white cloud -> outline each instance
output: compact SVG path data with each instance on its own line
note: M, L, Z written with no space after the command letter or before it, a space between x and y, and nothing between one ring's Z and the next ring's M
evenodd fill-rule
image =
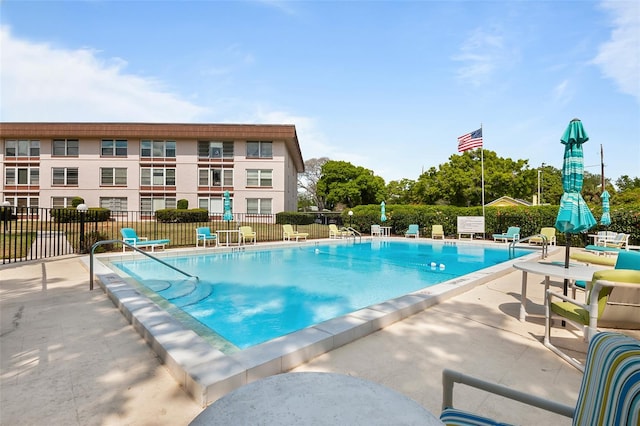
M35 43L13 37L8 26L1 26L0 31L1 58L2 66L0 73L0 115L3 121L130 121L153 122L194 122L207 113L206 109L184 100L162 87L161 83L153 79L125 73L126 61L116 58L105 60L100 58L98 52L88 49L73 50L54 47L45 43Z
M604 76L613 80L621 92L631 95L640 101L640 3L636 1L606 1L602 3L602 7L609 11L612 16L613 27L610 39L599 47L597 56L593 59L593 63L599 65Z
M497 35L487 33L482 30L478 29L467 39L461 49L461 53L451 59L464 63L464 65L458 69L458 77L463 80L477 86L484 84L491 76L496 69L499 63L503 62L504 52L503 38Z
M553 99L557 102L561 103L565 105L569 103L573 96L569 89L570 87L569 81L565 79L553 88Z

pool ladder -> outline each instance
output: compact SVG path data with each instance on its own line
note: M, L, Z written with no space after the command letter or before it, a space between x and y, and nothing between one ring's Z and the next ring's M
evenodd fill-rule
M351 232L351 236L353 237L355 243L356 235L359 239L359 242L361 242L361 233L352 227L346 227L345 229Z
M509 242L509 258L511 259L515 258L515 250L518 243L530 241L529 240L534 237L540 237L542 241L542 245L541 258L544 259L548 256L548 239L545 235L541 234L532 235L527 237L521 238L516 241Z
M90 290L93 290L94 284L93 285L94 273L94 251L98 246L106 244L111 244L118 243L122 244L127 247L148 257L155 261L172 269L188 277L197 279L195 280L199 282L199 277L189 274L162 260L132 245L121 240L103 240L99 241L92 245L90 253Z

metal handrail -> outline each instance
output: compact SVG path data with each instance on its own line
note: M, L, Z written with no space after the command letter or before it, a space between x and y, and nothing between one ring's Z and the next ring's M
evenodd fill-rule
M96 242L92 245L90 253L90 290L93 290L94 268L94 251L98 246L106 244L110 244L119 243L152 259L190 278L195 278L198 282L200 277L189 274L170 264L132 245L121 240L104 240Z
M345 229L351 232L355 242L356 235L358 236L360 243L362 237L360 232L355 229L351 227L346 227Z
M542 238L542 247L541 258L544 259L548 256L548 238L543 234L537 234L515 240L509 243L509 258L511 259L515 257L515 250L516 244L529 241L531 238L538 237Z

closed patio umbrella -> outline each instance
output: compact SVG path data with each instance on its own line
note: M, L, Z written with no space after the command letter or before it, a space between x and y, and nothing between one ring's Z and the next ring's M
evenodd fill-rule
M558 230L566 235L565 268L569 268L569 258L571 234L576 234L589 229L597 223L581 194L583 183L583 172L584 168L582 144L590 140L579 119L572 119L561 138L561 142L564 146L564 160L562 172L563 193L555 225ZM564 281L564 292L566 296L568 282Z
M229 221L233 220L229 191L225 191L224 193L223 206L223 220L226 221L228 226Z
M604 226L609 226L611 223L610 210L610 206L609 201L610 197L609 192L605 190L601 195L602 205L602 216L600 220L600 224Z
M381 222L385 222L387 219L385 212L386 212L385 207L385 203L383 200L381 203L381 216L380 218Z

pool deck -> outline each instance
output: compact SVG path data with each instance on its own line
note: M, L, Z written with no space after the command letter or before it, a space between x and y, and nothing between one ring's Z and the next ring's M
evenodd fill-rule
M52 260L0 266L0 424L133 425L187 425L203 408L176 380L173 366L162 361L101 288L89 291L86 257L71 256ZM574 404L582 375L541 344L544 327L542 296L543 286L529 285L529 310L532 315L524 323L518 320L521 274L516 269L455 295L411 316L314 358L296 367L291 371L322 371L348 374L383 384L412 398L434 413L439 413L442 400L441 370L451 368L568 404ZM508 403L480 392L456 387L455 405L518 424L571 424L569 419L517 404ZM587 345L571 331L555 329L552 336L557 344L574 349L576 358L583 358ZM564 251L556 249L550 259L561 259Z

